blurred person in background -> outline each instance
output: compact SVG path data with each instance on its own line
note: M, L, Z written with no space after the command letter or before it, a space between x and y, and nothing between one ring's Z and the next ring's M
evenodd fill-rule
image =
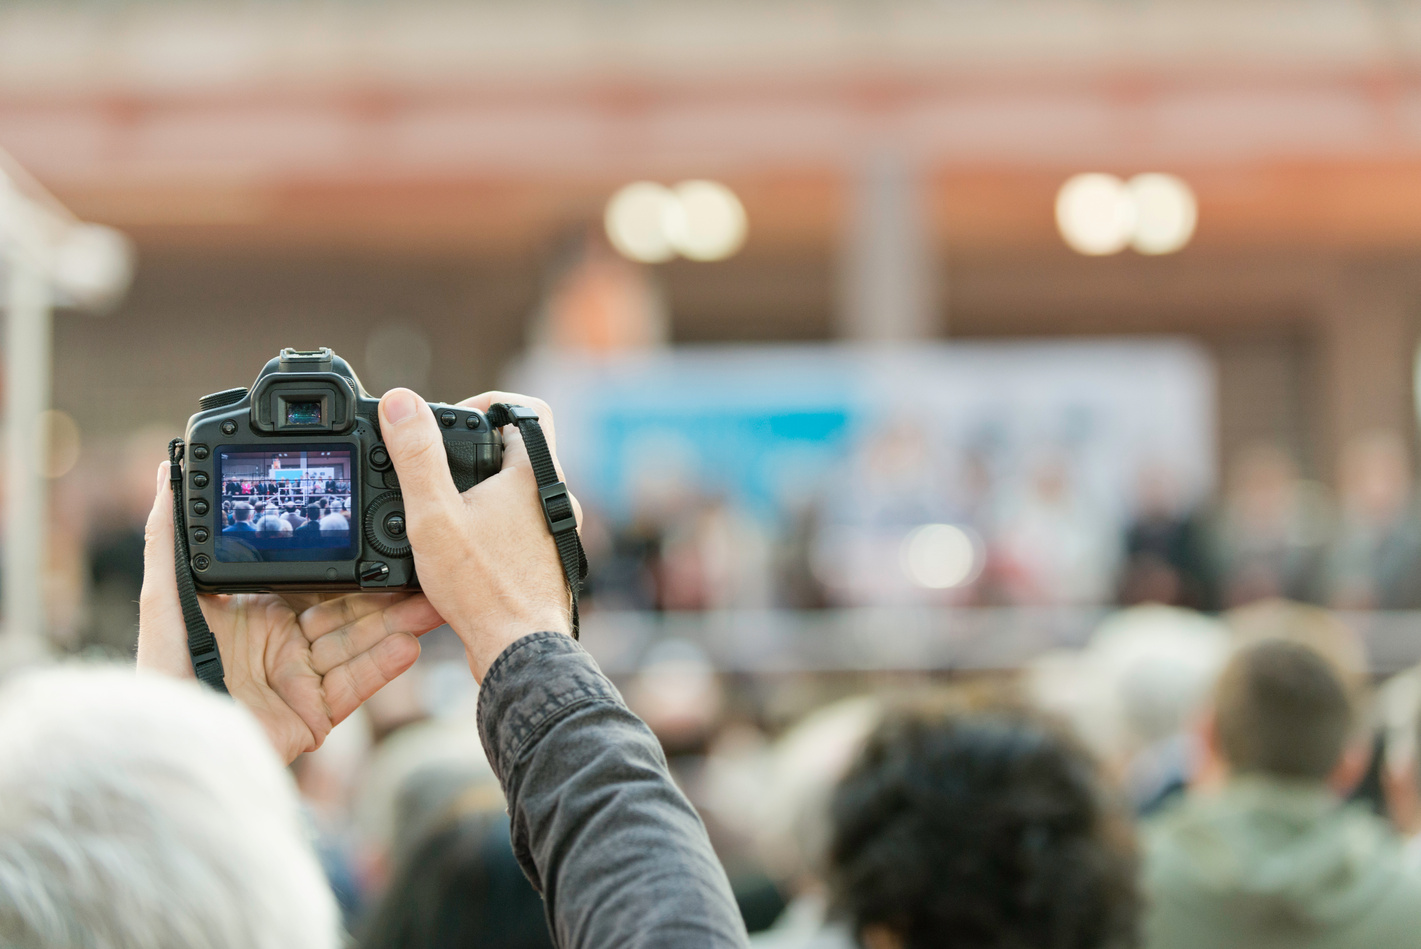
M17 677L0 691L0 943L15 949L257 949L334 949L339 945L337 909L300 820L294 786L264 734L246 708L192 684L117 668L63 667Z
M1137 500L1134 519L1127 529L1118 598L1122 605L1156 603L1199 609L1215 609L1218 598L1207 529L1197 512L1189 509L1182 500L1176 478L1166 467L1152 464L1141 471L1137 486Z
M1386 824L1360 807L1342 802L1365 769L1370 750L1358 725L1364 714L1355 678L1329 656L1295 638L1260 637L1244 643L1225 667L1215 691L1212 713L1202 732L1208 761L1187 798L1152 825L1146 837L1145 886L1149 908L1145 927L1147 949L1206 949L1244 946L1307 949L1421 946L1421 878L1404 865L1398 840Z
M1008 500L999 518L994 551L999 563L993 572L1011 602L1026 605L1060 606L1097 604L1110 602L1121 553L1118 527L1106 513L1094 507L1077 489L1063 458L1050 458L1037 465L1025 494Z
M450 803L407 848L384 896L363 927L358 943L361 949L474 949L491 946L500 949L553 949L542 900L523 873L509 843L510 825L498 787L476 786Z
M1102 949L1137 946L1140 903L1136 890L1134 841L1127 818L1116 811L1089 755L1061 732L1029 714L1007 708L971 711L924 708L891 715L876 731L833 797L830 858L835 900L864 949L938 949L945 946L990 949Z
M1329 499L1318 485L1302 480L1291 456L1272 445L1255 445L1243 452L1230 475L1217 536L1219 566L1224 579L1223 606L1237 606L1263 599L1282 597L1308 603L1316 600L1330 528L1331 515Z
M1065 719L1105 765L1106 770L1123 789L1138 815L1152 814L1184 791L1200 766L1196 729L1229 651L1229 632L1220 621L1188 610L1155 605L1120 610L1100 624L1083 650L1050 652L1030 662L1024 674L1026 693L1036 707Z
M751 937L754 949L851 949L857 944L854 936L841 922L831 917L825 876L830 829L829 810L835 787L846 773L882 716L881 703L873 697L857 696L829 704L810 713L780 736L770 751L767 766L750 798L736 802L742 813L748 808L762 860L791 901L772 927Z
M1421 606L1421 522L1414 502L1412 469L1406 446L1395 433L1382 431L1355 437L1344 448L1339 466L1340 522L1326 564L1326 597L1331 606L1349 609L1415 609Z

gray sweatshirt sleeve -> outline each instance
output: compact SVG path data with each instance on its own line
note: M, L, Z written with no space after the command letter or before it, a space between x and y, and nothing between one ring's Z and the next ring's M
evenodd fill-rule
M504 651L487 673L479 696L478 721L482 741L507 798L515 855L543 895L555 942L563 949L662 947L745 947L749 940L727 880L697 813L672 782L660 745L647 726L628 710L617 691L579 644L559 633L538 633L524 637Z

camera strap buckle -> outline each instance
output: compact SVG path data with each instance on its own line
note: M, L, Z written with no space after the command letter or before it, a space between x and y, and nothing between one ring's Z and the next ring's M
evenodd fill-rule
M576 513L567 486L559 477L536 412L528 407L503 403L494 403L488 413L489 422L497 429L509 424L516 425L522 435L538 487L540 502L548 529L557 547L571 598L573 638L578 638L580 630L578 599L588 571L588 562L577 529Z
M186 520L182 500L182 463L185 453L185 443L179 438L169 443L170 477L174 509L174 543L175 569L178 594L188 635L188 647L195 676L204 684L221 693L227 693L223 665L216 641L201 610L188 561Z
M558 481L551 484L539 487L539 494L545 519L550 532L555 536L565 531L576 529L576 520L569 493L564 482Z

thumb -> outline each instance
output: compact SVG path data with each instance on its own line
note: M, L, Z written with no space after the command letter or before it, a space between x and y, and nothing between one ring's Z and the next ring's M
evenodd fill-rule
M411 390L396 388L386 393L380 403L381 433L399 480L411 533L416 535L451 516L461 501L451 475L440 429L427 403Z

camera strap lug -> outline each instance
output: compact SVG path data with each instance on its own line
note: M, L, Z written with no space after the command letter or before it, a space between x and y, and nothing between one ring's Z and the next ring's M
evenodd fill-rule
M518 427L533 468L545 521L558 550L571 599L572 627L573 638L578 639L580 632L578 601L588 570L588 562L577 529L576 517L568 489L558 475L536 412L524 406L504 403L494 403L487 414L491 425L496 429L511 424Z
M169 443L170 480L174 509L174 543L175 569L178 594L188 635L188 647L195 675L203 683L216 691L227 694L223 665L216 641L203 615L196 593L189 562L185 513L182 502L183 475L182 464L185 453L185 442L179 437Z

